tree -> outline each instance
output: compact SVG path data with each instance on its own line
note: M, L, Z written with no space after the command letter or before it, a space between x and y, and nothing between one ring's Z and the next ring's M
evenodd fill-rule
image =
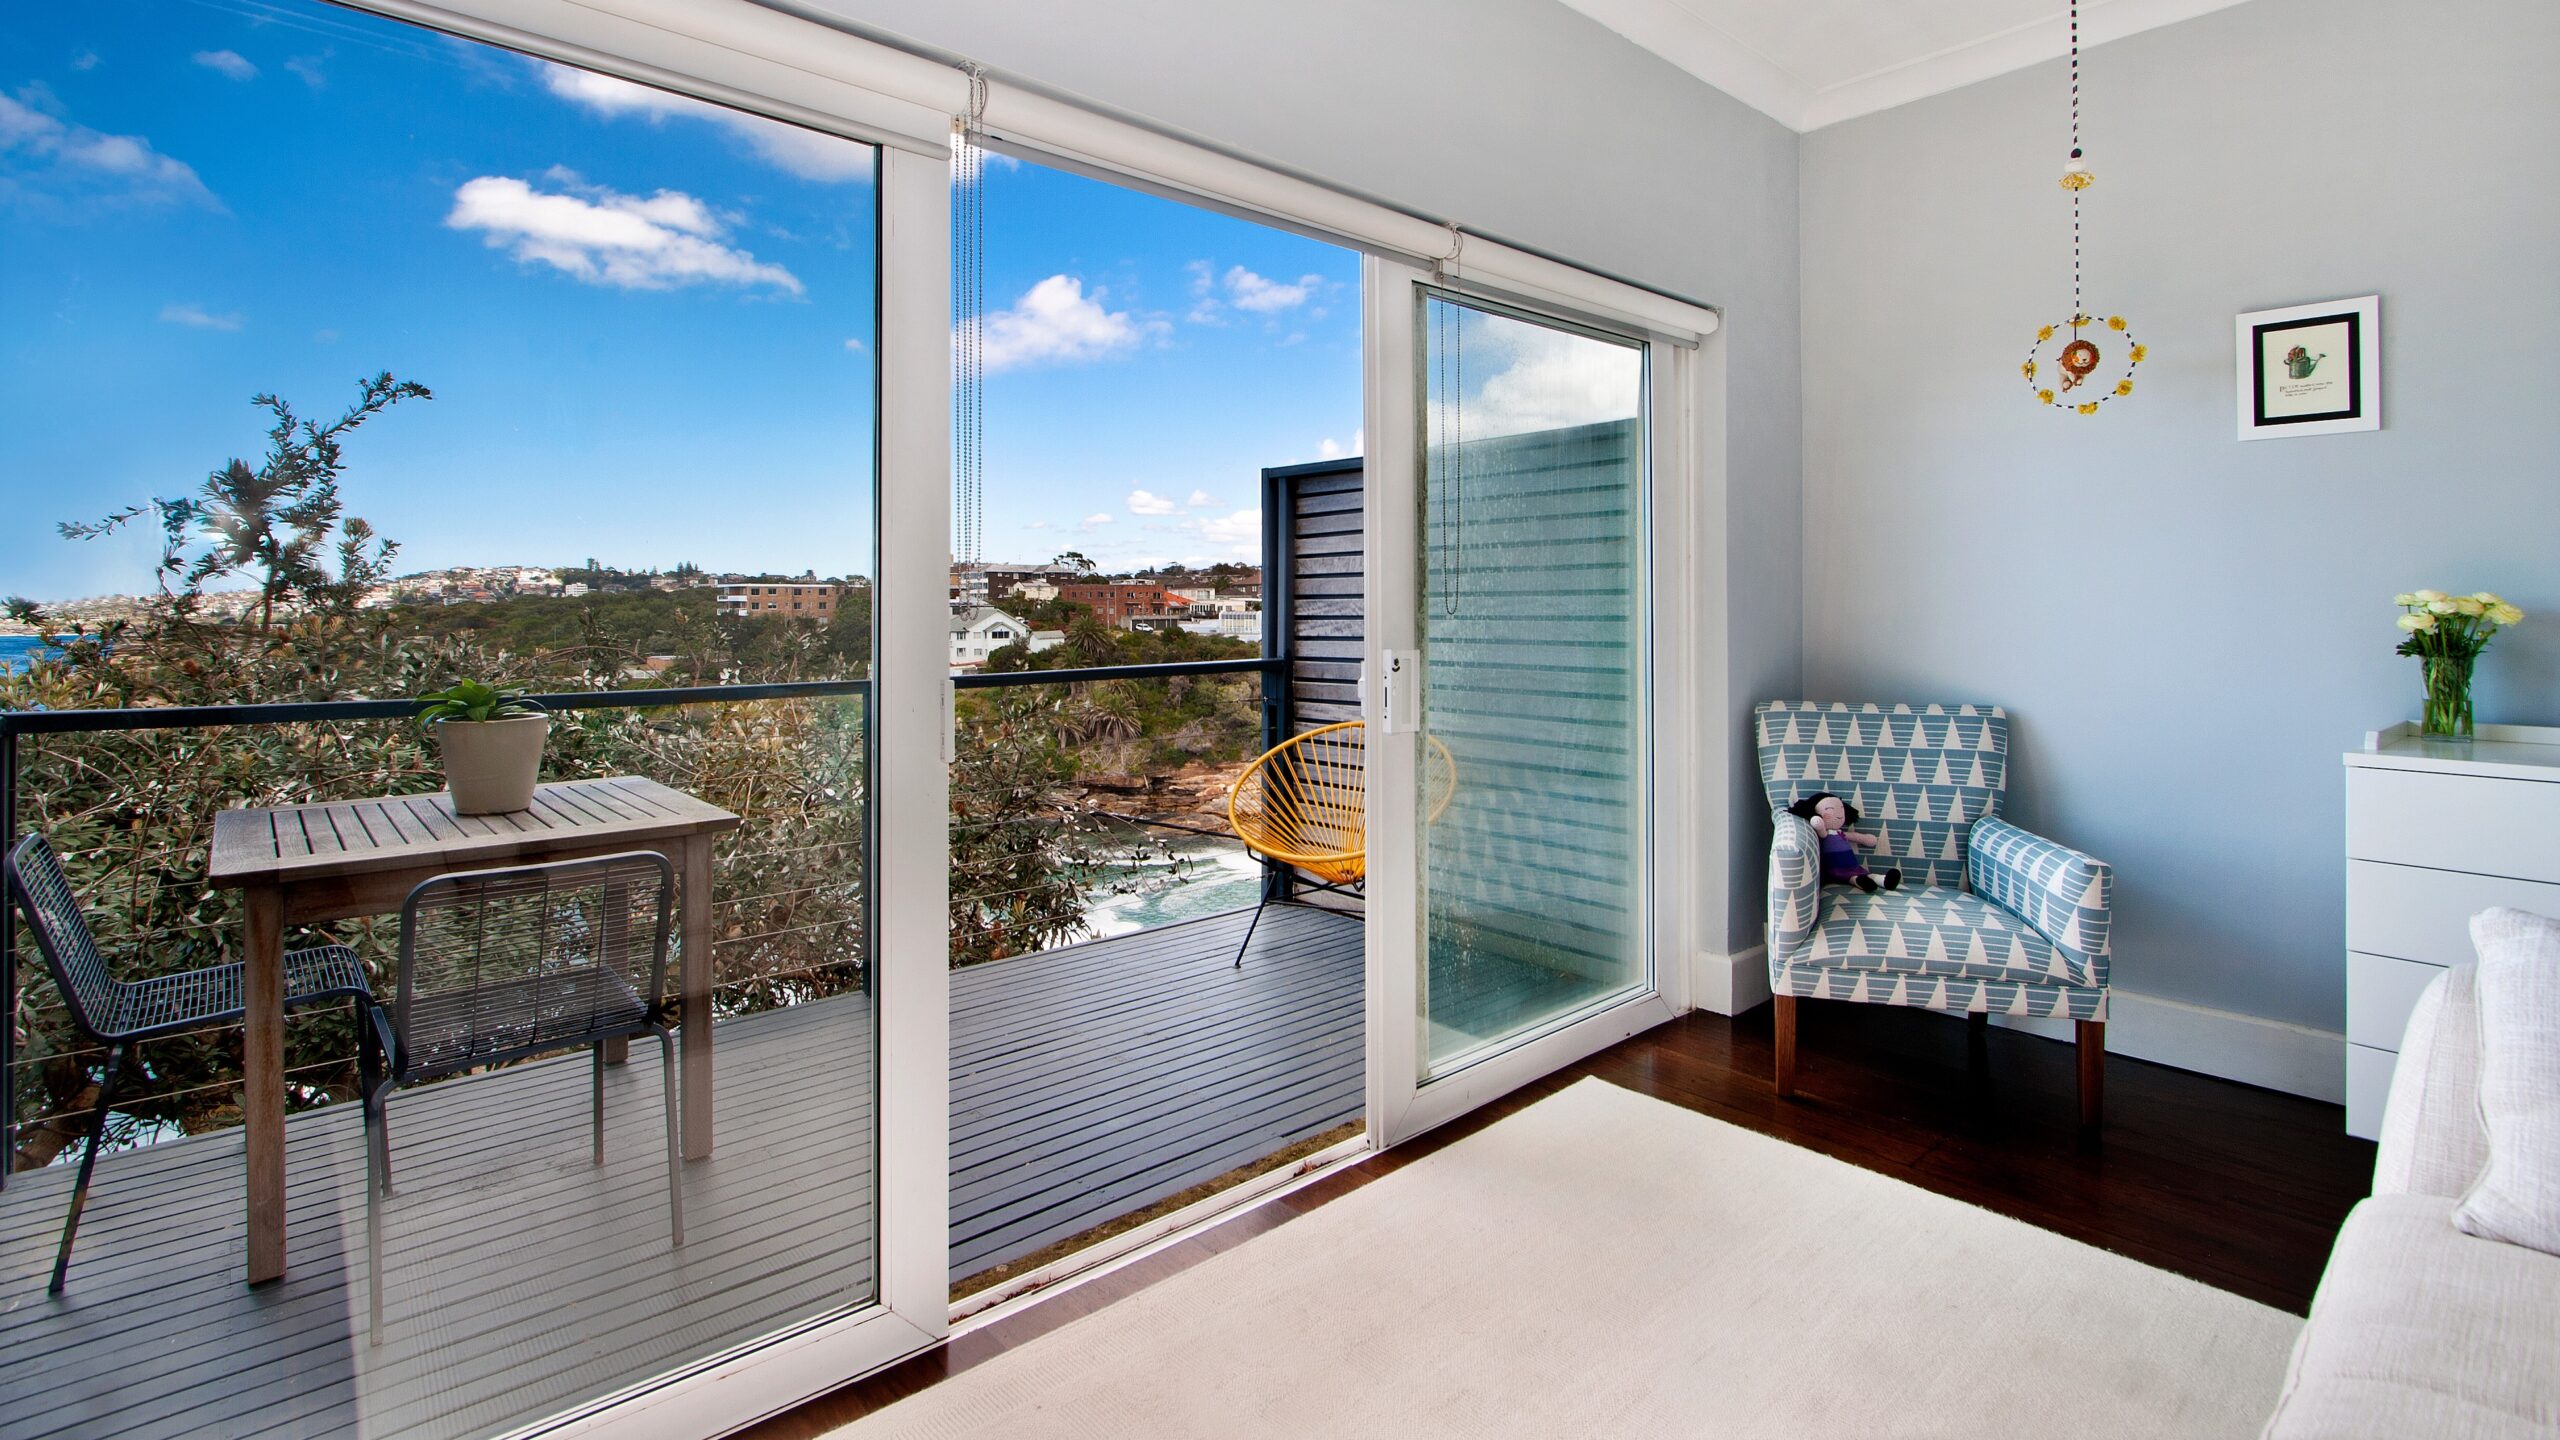
M1082 576L1089 577L1097 573L1098 567L1092 559L1077 550L1069 550L1054 557L1052 564L1067 566L1075 570Z
M387 576L397 543L378 537L362 517L346 517L338 486L345 467L341 438L402 399L432 399L427 387L382 373L359 383L359 400L327 425L299 417L285 400L264 392L252 399L272 415L267 456L255 470L237 457L211 473L192 496L154 499L88 523L66 522L58 528L67 539L90 539L105 535L146 514L158 516L164 547L156 575L163 594L178 602L181 614L193 614L209 581L245 573L258 579L257 630L262 637L272 630L279 604L300 603L318 611L344 613ZM335 571L326 557L335 549Z

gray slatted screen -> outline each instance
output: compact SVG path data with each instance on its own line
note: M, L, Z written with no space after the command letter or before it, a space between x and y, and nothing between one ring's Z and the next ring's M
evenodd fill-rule
M1265 514L1279 517L1267 556L1265 579L1266 635L1280 626L1278 653L1288 658L1286 724L1290 733L1360 717L1358 683L1364 632L1363 599L1363 464L1359 458L1265 470Z

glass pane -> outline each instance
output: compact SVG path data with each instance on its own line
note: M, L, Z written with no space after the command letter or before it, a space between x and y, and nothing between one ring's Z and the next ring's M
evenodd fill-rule
M1350 487L1348 537L1331 533L1356 611L1361 378L1358 256L1338 247L1038 164L991 156L974 175L965 153L955 171L955 220L985 279L973 312L966 269L954 281L962 375L949 663L959 685L951 785L951 1265L955 1295L977 1295L1357 1132L1364 1102L1364 932L1350 896L1282 886L1232 828L1227 797L1240 775L1317 702L1260 667L1266 623L1282 638L1290 615L1263 612L1265 595L1293 601L1295 582L1265 576L1266 495L1299 496L1312 469ZM1203 667L1186 675L1094 678L1095 672L1162 665ZM971 403L965 377L972 352L984 370L982 403Z
M289 899L286 949L340 946L402 1038L384 1126L366 1124L367 1022L343 997L293 1010L283 1031L284 1275L248 1286L243 1027L218 1013L147 1040L119 1079L62 1303L0 1308L0 1352L80 1357L25 1418L45 1434L471 1437L514 1430L875 1298L877 1230L869 929L876 153L871 147L310 0L132 1L13 10L1 33L0 475L29 477L0 550L13 612L0 634L0 707L59 711L306 703L314 708L202 726L26 736L11 798L19 828L49 838L108 973L128 984L243 962L246 900L210 866L217 817L284 806L310 852L371 851L366 880ZM404 967L400 900L426 872L554 859L580 833L680 857L683 843L637 816L691 801L736 818L711 831L708 885L673 898L665 958L682 1096L694 1157L669 1165L667 1071L650 1005L658 912L624 885L562 907L541 936L449 927ZM12 1174L0 1198L0 1285L40 1297L112 1048L101 1017L71 1004L21 926L15 933ZM354 702L406 701L466 678L553 697L534 808L466 822L444 794L449 733ZM368 1210L381 1221L380 1343L369 1332ZM367 1129L387 1135L392 1191L369 1200ZM736 686L804 683L793 699L744 699Z
M1420 779L1425 1074L1452 1069L1566 1016L1642 986L1646 978L1644 349L1434 297L1425 302L1426 425L1421 613L1425 726Z

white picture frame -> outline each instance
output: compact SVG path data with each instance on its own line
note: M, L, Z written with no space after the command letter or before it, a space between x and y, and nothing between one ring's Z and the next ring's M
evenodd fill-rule
M2235 329L2235 367L2238 438L2244 441L2378 430L2382 423L2381 335L2378 294L2238 314Z

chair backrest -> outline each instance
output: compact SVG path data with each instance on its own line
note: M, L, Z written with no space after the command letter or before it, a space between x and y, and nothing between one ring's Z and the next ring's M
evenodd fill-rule
M76 1024L93 1040L109 1040L116 1007L117 984L109 974L57 856L43 836L31 833L12 850L7 859L9 886Z
M1862 814L1857 827L1883 842L1864 861L1871 870L1900 867L1906 884L1958 888L1964 884L1967 836L1975 819L2000 812L2005 795L2008 722L2004 710L1994 706L1767 702L1755 710L1760 771L1773 810L1822 791L1838 795Z
M1354 721L1319 727L1299 734L1266 752L1230 787L1229 820L1239 837L1257 852L1339 885L1358 881L1365 876L1365 756L1363 723Z
M674 884L672 865L662 853L638 851L602 857L450 874L419 883L403 905L398 990L391 1008L401 1074L414 1078L572 1046L601 1033L623 1033L664 1007Z

